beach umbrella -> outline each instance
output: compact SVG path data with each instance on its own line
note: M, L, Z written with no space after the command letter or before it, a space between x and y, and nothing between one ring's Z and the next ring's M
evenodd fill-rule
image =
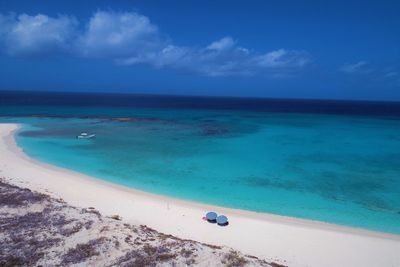
M208 212L206 215L206 219L209 221L215 221L217 217L217 214L214 212Z
M228 218L226 216L222 215L221 215L217 217L216 220L218 225L226 225L228 222Z

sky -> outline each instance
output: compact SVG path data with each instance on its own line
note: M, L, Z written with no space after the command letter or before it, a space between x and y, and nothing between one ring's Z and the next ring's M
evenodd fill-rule
M296 98L382 100L400 101L400 1L222 1L152 1L60 1L8 1L0 0L0 90L112 92L126 93L191 95L268 97L277 98Z

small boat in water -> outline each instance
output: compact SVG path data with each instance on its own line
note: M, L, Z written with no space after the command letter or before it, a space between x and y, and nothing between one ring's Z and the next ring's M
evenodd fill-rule
M90 139L95 137L97 135L93 134L90 134L83 132L81 134L76 137L79 139Z

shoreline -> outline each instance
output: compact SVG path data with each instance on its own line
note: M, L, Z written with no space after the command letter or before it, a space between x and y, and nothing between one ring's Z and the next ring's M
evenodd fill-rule
M22 158L37 165L56 171L66 172L82 179L87 179L95 183L99 183L113 188L145 197L159 200L167 203L174 202L179 205L192 207L201 209L205 211L214 210L225 211L250 218L262 220L275 221L279 223L286 223L290 225L294 224L298 226L300 225L313 228L320 228L324 230L340 231L342 232L374 237L398 240L400 241L400 234L395 234L348 226L335 224L316 220L306 219L275 214L264 212L260 212L226 207L198 202L152 193L114 183L95 177L91 176L72 170L57 166L31 158L24 152L22 148L17 145L14 137L18 130L19 130L23 127L19 124L16 129L10 133L6 141L8 148L13 152L18 154Z
M0 175L15 185L24 186L36 191L49 194L54 197L61 198L75 206L84 207L93 206L105 215L119 214L124 221L146 225L158 231L186 239L190 239L214 245L224 245L241 251L245 253L292 266L400 266L400 235L391 234L303 219L215 206L204 204L157 195L118 185L92 177L35 160L26 155L20 147L15 143L14 135L20 126L16 124L0 124ZM227 215L231 224L227 227L220 227L204 222L201 218L209 210L214 210L218 213ZM351 250L352 255L348 255Z

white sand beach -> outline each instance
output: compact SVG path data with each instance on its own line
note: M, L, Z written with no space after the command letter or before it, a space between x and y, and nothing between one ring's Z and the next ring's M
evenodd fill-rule
M0 124L0 177L4 177L9 183L44 193L57 198L61 198L70 204L79 207L94 207L105 215L119 214L126 222L145 225L165 234L169 234L185 239L190 239L210 244L227 246L248 254L290 266L364 266L400 266L400 235L394 235L281 216L225 208L194 203L156 195L113 184L75 172L46 164L30 158L15 144L14 134L19 126L15 124ZM208 210L213 210L220 214L228 215L230 226L222 227L205 222L202 218Z

